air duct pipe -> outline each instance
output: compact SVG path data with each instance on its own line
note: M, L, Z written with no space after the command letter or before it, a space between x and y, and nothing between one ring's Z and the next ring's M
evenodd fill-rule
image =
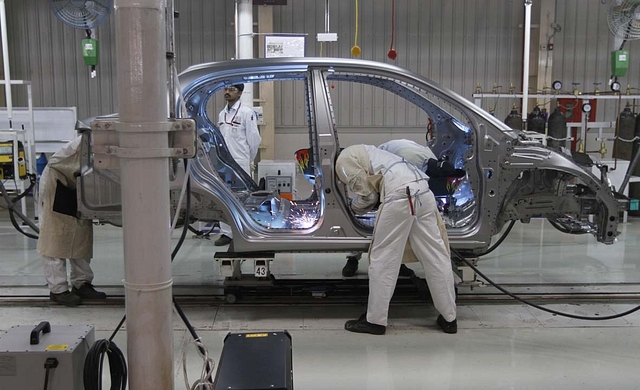
M174 390L172 314L171 308L172 288L172 273L170 255L169 169L167 159L159 156L168 148L166 65L165 0L116 0L117 92L119 107L119 120L116 126L121 153L120 164L121 170L123 231L125 278L124 284L127 321L127 354L129 362L129 389Z

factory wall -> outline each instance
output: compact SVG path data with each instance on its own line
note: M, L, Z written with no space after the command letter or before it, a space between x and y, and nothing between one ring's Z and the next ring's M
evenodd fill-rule
M393 63L416 72L470 99L479 82L483 91L490 92L495 83L503 93L513 84L516 91L521 90L524 6L521 0L464 0L442 1L396 0L394 49L399 53L395 62L385 56L391 45L392 1L359 0L359 45L362 50L362 59ZM43 0L8 0L7 4L10 58L12 78L32 80L35 106L77 106L80 117L117 112L115 81L115 25L113 16L96 30L102 48L97 78L91 79L80 55L80 42L85 33L66 26L56 19ZM596 81L604 91L609 75L610 34L606 22L607 5L598 0L556 0L556 23L563 28L553 38L554 52L539 52L540 60L545 61L548 53L551 59L553 79L562 80L567 89L573 82L579 82L581 90L592 90ZM176 24L177 63L179 71L198 63L231 59L234 55L234 2L230 0L176 0L175 7L181 14ZM373 96L367 86L352 86L332 91L339 129L347 140L357 141L364 131L383 139L393 134L421 140L424 133L424 116L393 95ZM349 57L355 34L355 1L330 1L329 30L338 34L338 42L320 45L315 38L316 33L325 31L325 0L289 0L287 6L273 6L274 32L306 34L306 56ZM302 138L306 130L303 102L304 90L284 84L275 88L276 140ZM625 47L631 51L632 65L627 77L620 81L624 86L640 87L640 68L633 60L640 43L629 41ZM494 109L497 117L503 118L517 99L484 99L482 107ZM614 120L618 108L614 101L598 107L598 120ZM26 92L18 89L13 94L17 105L26 105ZM212 99L212 116L221 108L221 98ZM534 26L532 34L537 35L540 28L549 26ZM276 151L277 156L290 154L288 150ZM258 40L263 38L255 37L256 53Z

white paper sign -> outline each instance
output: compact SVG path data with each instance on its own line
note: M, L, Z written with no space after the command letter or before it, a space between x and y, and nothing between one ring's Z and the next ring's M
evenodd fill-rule
M265 36L265 58L280 57L305 57L305 36Z

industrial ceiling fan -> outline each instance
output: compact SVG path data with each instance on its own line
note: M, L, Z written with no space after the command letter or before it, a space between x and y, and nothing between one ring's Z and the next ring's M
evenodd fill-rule
M97 39L93 38L91 30L97 27L106 21L113 8L113 0L49 0L49 4L52 11L57 18L67 25L76 29L80 29L85 30L87 36L82 41L82 53L85 64L91 67L91 75L92 79L96 75L95 68L98 63L99 57L99 48Z
M625 76L629 66L629 52L623 49L626 41L640 39L640 0L610 0L607 16L607 23L612 34L617 38L622 39L622 43L619 48L611 53L611 63L612 75L610 84L612 90L616 92L620 90L620 85L617 81L617 77Z

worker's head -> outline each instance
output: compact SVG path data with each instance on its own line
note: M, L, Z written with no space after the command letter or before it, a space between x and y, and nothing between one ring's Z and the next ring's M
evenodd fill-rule
M226 101L230 103L230 105L234 104L239 99L243 92L244 88L244 84L237 84L229 86L228 86L224 88L224 97Z

